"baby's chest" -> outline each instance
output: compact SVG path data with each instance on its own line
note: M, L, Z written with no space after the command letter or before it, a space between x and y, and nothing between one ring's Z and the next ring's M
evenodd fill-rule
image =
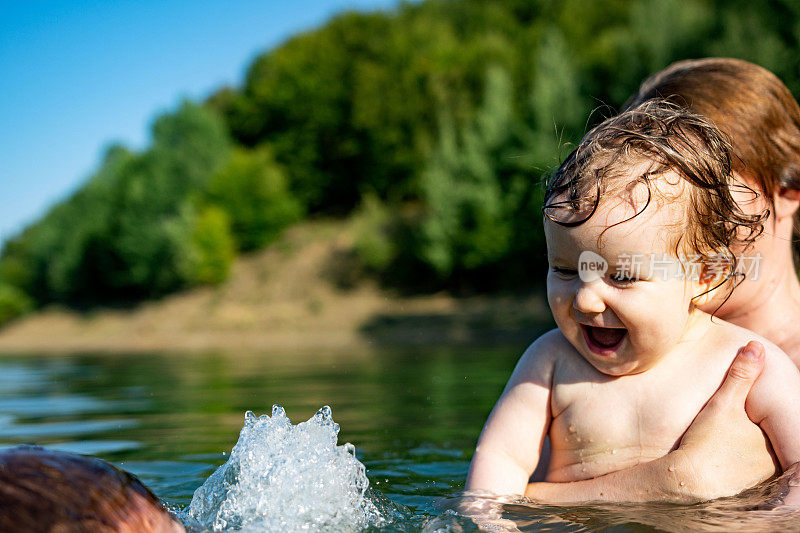
M649 459L661 456L674 447L708 398L711 393L665 384L638 384L608 382L604 383L577 383L556 387L552 398L553 418L550 430L550 436L553 450L566 453L561 457L565 462L618 455L620 459L634 457Z

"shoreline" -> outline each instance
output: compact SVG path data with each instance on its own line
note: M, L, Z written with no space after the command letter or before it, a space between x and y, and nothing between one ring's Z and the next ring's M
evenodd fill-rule
M400 347L448 345L484 345L532 342L549 325L547 307L538 296L518 297L477 297L460 299L444 296L390 299L375 294L370 297L360 294L329 301L329 312L316 311L289 323L276 314L259 319L260 326L245 327L228 324L226 328L212 322L191 327L184 321L165 321L158 318L172 302L126 311L103 310L88 316L64 309L47 309L11 324L0 332L0 353L34 354L184 352L232 351L263 352L367 350L383 346ZM240 308L237 312L252 316L254 311Z
M553 322L543 294L491 295L457 298L444 294L404 297L383 289L364 275L343 283L340 273L354 274L351 232L347 221L324 221L309 222L290 229L278 242L263 250L236 260L228 280L219 286L195 288L154 301L148 301L128 309L100 309L84 312L55 307L46 308L0 328L0 353L150 352L159 351L184 352L224 351L363 350L379 346L427 346L439 344L468 344L529 343Z

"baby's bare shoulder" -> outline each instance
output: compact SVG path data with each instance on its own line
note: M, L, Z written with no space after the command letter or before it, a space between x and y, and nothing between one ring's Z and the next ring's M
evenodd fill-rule
M577 352L557 327L542 335L529 346L521 357L520 362L525 361L529 364L539 364L539 363L557 359L569 354L573 354Z
M542 335L527 348L521 357L514 371L514 377L521 378L532 375L545 376L549 379L552 375L553 369L557 361L570 357L577 353L557 327Z
M739 349L743 347L750 341L757 341L765 347L765 363L762 371L748 396L748 406L771 403L771 399L777 396L792 397L800 401L800 372L791 359L781 348L765 338L747 329L725 322L720 321L722 327L718 331L717 337L724 339L718 349L723 350L724 358L726 362L734 359Z
M781 348L762 336L750 330L722 320L714 318L717 331L716 337L719 349L724 350L730 355L730 359L733 360L739 348L744 347L749 341L756 341L760 343L764 346L768 363L772 360L776 360L778 364L792 363L788 356Z

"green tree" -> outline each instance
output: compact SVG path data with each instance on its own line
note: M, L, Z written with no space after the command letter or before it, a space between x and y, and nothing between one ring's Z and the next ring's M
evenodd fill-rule
M222 282L227 278L236 253L236 246L231 231L231 225L227 213L219 207L210 205L203 208L197 215L193 216L190 238L185 244L181 257L183 278L190 283L195 283L216 285Z
M256 150L237 149L228 163L217 172L208 183L206 195L207 201L223 209L229 218L233 236L240 250L247 251L258 249L273 241L286 226L300 219L302 212L300 204L290 193L283 169L276 163L271 148L264 146Z
M186 101L176 112L160 116L153 126L153 142L149 149L140 154L134 154L118 146L108 150L100 168L81 189L52 208L44 217L7 243L0 257L0 275L3 281L16 287L40 303L59 301L74 303L94 303L143 298L163 294L188 283L181 269L181 254L191 240L193 227L181 214L192 194L205 187L211 176L229 158L230 142L222 122L211 111Z
M33 301L24 293L16 287L9 285L0 283L0 327L13 319L21 316L30 311L33 307Z
M181 214L190 201L190 196L205 187L213 175L230 157L230 143L223 125L212 112L195 104L184 102L176 113L159 116L153 127L153 142L151 148L135 158L120 171L110 193L110 201L114 214L106 235L108 246L100 250L102 262L107 266L99 284L110 298L135 299L163 294L186 284L188 280L183 276L181 251L185 249L184 243L190 241L193 227Z
M518 195L523 187L518 176L507 173L510 154L508 149L518 124L515 124L510 80L506 72L497 67L488 69L484 104L473 122L458 131L450 117L443 113L439 147L433 155L422 181L423 194L427 207L427 215L421 225L421 258L444 278L457 269L471 270L500 260L510 249L512 236L511 213L519 199Z
M400 222L395 213L374 194L368 194L363 198L363 202L355 216L355 234L354 245L356 253L364 265L374 272L384 272L395 262L400 252L398 248L399 243L396 234L397 227Z

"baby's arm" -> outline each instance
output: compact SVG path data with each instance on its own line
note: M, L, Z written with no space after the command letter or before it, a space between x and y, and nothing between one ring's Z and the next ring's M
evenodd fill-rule
M745 408L750 419L759 425L767 435L783 470L800 461L800 371L783 351L768 344L764 370L747 397Z
M563 349L566 342L558 331L554 330L544 335L531 345L522 356L500 398L491 413L482 431L470 467L466 483L466 490L481 490L500 495L523 495L530 475L537 465L543 441L550 423L550 395L555 357Z

